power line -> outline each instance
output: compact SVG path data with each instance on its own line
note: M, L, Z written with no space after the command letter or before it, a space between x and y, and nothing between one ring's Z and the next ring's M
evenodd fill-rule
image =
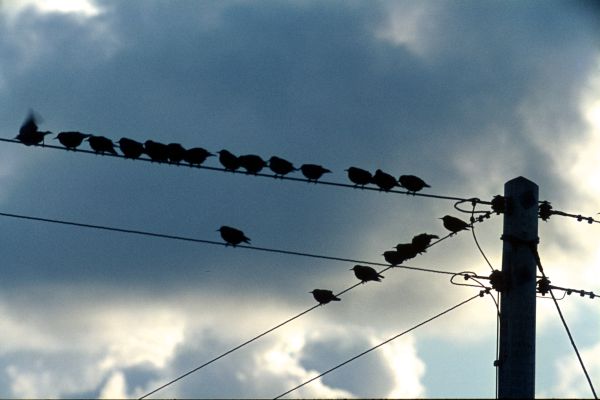
M353 361L402 336L456 309L478 297L483 297L484 291L482 291L476 295L453 306L418 324L376 345L341 363L316 376L285 392L275 397L274 399L278 399L290 393L335 370Z

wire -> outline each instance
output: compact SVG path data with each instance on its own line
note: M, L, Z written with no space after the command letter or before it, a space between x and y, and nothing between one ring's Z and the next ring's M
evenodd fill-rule
M492 271L494 271L494 269L479 243L475 232L475 227L473 223L471 226L471 230L472 236L479 251L489 266ZM471 212L471 218L472 224L475 220L474 215L477 212L475 211L477 203L473 202L473 208Z
M589 224L596 223L600 223L600 220L595 219L592 217L585 217L579 214L577 214L569 213L557 210L552 210L551 213L553 215L557 215L577 219L578 222L586 221Z
M287 176L278 176L271 174L260 173L252 174L239 170L233 171L223 168L213 167L202 165L188 165L188 167L216 171L271 178L279 180L283 180L312 183L331 186L344 187L353 189L366 190L381 192L380 188L372 187L358 187L355 185L343 183L319 180L317 181ZM473 201L473 198L467 199L451 196L422 193L417 193L398 190L390 190L386 193L404 194L407 195L455 201ZM62 146L50 145L33 145L29 147L38 147L56 149L65 151L99 155L99 154L93 151L84 149L78 149L70 150ZM22 144L18 140L12 139L0 138L2 142ZM125 159L124 155L105 153L101 155ZM141 157L133 160L138 161L150 162L155 163L149 158ZM479 204L491 205L492 202L476 199ZM180 166L180 164L164 163L159 164Z
M275 397L274 399L278 399L310 383L319 378L324 376L345 365L394 340L426 324L475 299L475 298L483 296L483 291L478 294L453 306L418 324L394 336L343 362L316 376L285 392Z

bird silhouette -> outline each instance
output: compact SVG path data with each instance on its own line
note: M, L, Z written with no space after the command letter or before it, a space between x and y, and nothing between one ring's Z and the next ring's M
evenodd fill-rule
M276 177L282 177L287 174L293 171L297 170L292 163L282 158L276 156L272 156L269 160L269 168L274 172Z
M418 252L416 248L414 247L412 243L403 243L395 246L396 252L399 254L397 255L403 259L403 261L402 262L406 260L411 259L417 256Z
M440 236L425 233L421 233L413 237L411 242L413 247L417 253L421 254L425 252L427 248L430 244L433 239L438 239Z
M156 162L168 162L169 158L168 159L169 153L168 146L165 144L151 140L146 140L144 143L144 152L150 157L151 161Z
M390 174L386 173L379 169L378 168L373 176L372 182L380 188L380 190L387 191L391 190L393 187L398 186L396 179Z
M190 166L195 165L200 165L205 162L208 157L215 156L211 153L205 149L200 147L195 147L186 150L183 156L183 160L190 164Z
M90 135L87 139L88 142L93 151L100 154L109 153L114 155L118 155L114 147L114 143L109 138L102 136Z
M186 150L181 144L177 143L169 143L167 146L167 156L170 163L177 164L177 165L183 160Z
M229 171L234 171L241 167L240 163L239 158L227 150L222 150L218 151L219 156L219 160L225 169Z
M250 244L250 238L246 237L244 233L240 230L227 226L222 226L216 231L219 231L221 236L228 246L230 243L234 247L239 244L243 242Z
M122 138L118 141L119 147L125 158L138 159L144 152L144 145L137 141L127 138Z
M309 181L316 182L321 178L323 174L327 173L331 173L331 171L325 168L320 165L312 164L303 164L300 168L302 173Z
M353 182L357 186L363 187L368 184L372 182L372 178L373 178L372 174L368 171L360 168L355 167L351 167L346 169L349 180Z
M385 277L380 274L372 267L359 265L355 265L351 270L354 271L355 276L364 283L368 281L376 281L380 282L380 280Z
M19 134L15 138L27 146L36 145L43 143L45 135L51 134L53 132L47 131L43 132L38 130L38 127L35 115L33 111L30 111L27 117L21 126L19 130Z
M239 162L241 167L245 169L248 174L256 174L260 172L263 168L267 166L267 162L263 160L260 156L251 154L246 155L242 155L238 157Z
M69 131L65 132L60 132L54 139L58 139L61 144L70 150L75 150L82 143L84 139L92 135L90 135L75 131Z
M392 265L395 266L405 261L405 259L402 255L402 254L397 251L393 250L389 250L391 251L386 251L382 254L387 262Z
M414 175L401 175L398 180L401 186L405 188L409 193L412 192L413 194L421 190L426 187L431 187L425 181L418 177Z
M454 234L462 230L469 230L469 224L461 219L449 215L445 215L447 216L442 217L443 222L443 226Z
M332 301L340 301L342 300L335 296L331 290L323 289L315 289L312 291L308 293L312 293L315 300L321 304L326 304Z

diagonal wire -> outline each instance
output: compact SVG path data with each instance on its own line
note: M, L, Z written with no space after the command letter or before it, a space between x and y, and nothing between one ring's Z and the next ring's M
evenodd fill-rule
M339 368L353 361L402 336L434 320L473 300L478 297L482 297L483 291L449 308L402 332L392 337L345 361L312 378L289 390L275 397L274 399L278 399L290 393Z

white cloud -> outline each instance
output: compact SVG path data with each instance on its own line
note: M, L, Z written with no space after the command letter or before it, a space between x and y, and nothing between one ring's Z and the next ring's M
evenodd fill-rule
M567 356L562 357L555 362L558 380L552 390L552 397L573 398L592 398L592 393L583 371L574 351ZM594 346L586 349L580 349L580 353L586 367L588 373L593 384L597 385L600 380L600 342Z
M7 12L12 15L17 14L30 7L34 8L38 11L44 13L56 13L75 14L86 17L92 17L100 14L101 10L93 0L8 0L2 3L2 10Z

